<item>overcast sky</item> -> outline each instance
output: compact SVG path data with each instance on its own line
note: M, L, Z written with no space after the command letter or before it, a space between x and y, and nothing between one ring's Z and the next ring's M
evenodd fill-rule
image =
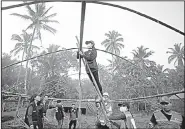
M126 56L131 59L133 56L131 51L142 45L146 47L155 52L149 59L154 61L158 64L164 65L165 68L173 68L173 63L168 65L168 57L169 55L165 53L170 47L172 48L175 43L180 43L184 44L184 37L178 33L175 32L163 26L145 18L127 11L118 8L114 8L109 6L93 4L88 3L86 6L86 10L84 30L84 40L94 40L96 44L96 48L105 49L100 43L106 38L104 35L106 32L114 30L118 31L123 36L125 48L121 52L121 56ZM55 3L46 3L47 8L53 6L50 13L57 13L57 15L54 19L59 21L61 24L51 24L52 27L57 29L57 33L53 36L51 33L42 31L43 47L47 48L51 44L57 44L63 47L67 48L76 47L76 42L75 35L79 36L80 32L80 27L81 3L67 3L57 2ZM159 2L161 1L151 2L123 2L109 2L131 8L135 10L160 20L184 32L184 1ZM26 28L30 23L18 17L9 15L12 13L27 14L25 7L21 7L2 11L2 52L6 52L9 53L14 47L16 43L15 41L11 41L11 34L21 34L22 30ZM102 52L98 52L97 62L106 65L108 60L111 56ZM6 6L21 3L19 2L6 2L2 1L2 7ZM40 42L34 42L34 44L39 44L40 47Z

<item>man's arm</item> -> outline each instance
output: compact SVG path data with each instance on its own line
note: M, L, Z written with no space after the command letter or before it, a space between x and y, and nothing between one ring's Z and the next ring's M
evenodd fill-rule
M77 51L77 59L79 59L79 51Z
M76 110L76 118L78 118L78 110Z
M28 110L28 114L27 114L29 125L33 125L32 117L33 107L31 106L29 106Z
M149 126L151 127L149 128L152 128L157 124L156 119L154 115L155 114L153 114L150 120Z
M184 126L185 128L185 117L183 116L182 115L182 120L181 129L183 129Z

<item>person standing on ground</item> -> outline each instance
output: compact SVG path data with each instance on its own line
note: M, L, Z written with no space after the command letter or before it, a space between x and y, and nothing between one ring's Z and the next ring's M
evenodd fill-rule
M58 122L58 127L56 128L61 129L62 129L63 122L64 118L64 111L63 106L61 102L61 100L57 100L56 109L56 114L55 114L57 122Z
M43 113L44 117L46 117L47 109L48 111L49 105L48 96L47 95L45 96L44 97L42 102L43 106Z
M166 96L162 96L160 100L160 104L162 108L161 110L154 111L154 112L150 120L149 127L152 128L160 128L177 129L183 129L183 128L185 125L184 117L181 114L171 110L172 106L171 100Z
M27 109L25 117L25 121L29 122L27 124L29 125L30 129L43 129L43 120L42 122L43 115L42 108L39 103L40 103L40 96L38 95L33 95L32 97L33 101L31 101L31 102Z
M77 108L76 110L75 104L72 104L72 107L70 111L70 118L69 129L71 129L71 128L73 124L73 129L77 128L76 127L78 115Z
M82 52L78 52L77 55L77 59L79 59L79 55L80 53L81 57L85 58L90 69L90 71L89 71L87 66L85 66L86 68L86 72L88 75L90 79L93 84L94 85L95 85L94 83L91 75L90 72L91 71L93 75L98 87L101 94L103 93L101 84L100 84L98 72L98 66L96 60L97 56L97 52L95 48L95 44L94 41L90 40L92 41L86 41L85 43L88 49L88 50L83 53Z

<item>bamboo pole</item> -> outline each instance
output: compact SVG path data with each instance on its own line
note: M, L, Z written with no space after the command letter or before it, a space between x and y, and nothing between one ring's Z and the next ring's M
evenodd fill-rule
M179 98L179 101L180 99L183 103L185 101L176 94L174 95Z
M75 50L79 48L67 48L69 49L64 49L53 52L51 52L47 53L32 57L33 58L25 59L25 60L14 63L11 64L6 66L2 67L2 69L5 69L14 65L21 63L21 62L25 62L25 61L34 59L40 57L48 55L55 53L62 52L62 51ZM98 49L96 48L97 51L99 51L107 53L113 55L122 59L128 62L137 68L141 68L139 67L130 61L126 59L125 58L110 52L104 50ZM82 47L85 49L88 49L86 48Z
M16 110L15 119L19 118L18 117L19 109L19 107L21 103L21 97L22 99L21 95L19 95L18 104Z
M86 6L86 2L84 1L82 1L81 6L81 18L80 33L80 40L79 44L78 48L79 46L79 51L82 51L82 46L83 38L84 26L85 16ZM79 88L80 86L79 92L80 90L79 95L79 109L78 113L79 123L79 128L81 128L81 107L82 93L81 77L81 58L79 54Z
M178 91L167 93L161 94L150 96L141 97L135 98L125 99L121 99L111 100L111 102L116 102L131 101L140 101L142 99L147 99L152 98L165 96L178 94L181 93L185 93L184 89L183 91ZM67 99L53 98L47 98L50 100L57 100L66 101L77 102L80 100L78 99ZM21 95L22 98L28 98L31 96L27 96L23 94L19 94L15 95L3 95L1 96L14 97L18 97L16 96ZM95 102L95 99L82 99L81 102ZM8 101L12 101L10 100L4 100L5 102Z

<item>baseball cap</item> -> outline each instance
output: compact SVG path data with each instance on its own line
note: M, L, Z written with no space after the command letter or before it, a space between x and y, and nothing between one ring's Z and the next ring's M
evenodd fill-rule
M62 101L61 100L57 100L57 103L61 103Z
M121 102L123 103L119 103L118 106L120 106L127 107L129 110L130 106L128 102Z
M85 43L86 45L90 43L94 45L95 45L94 41L90 40L91 41L86 41Z
M104 91L103 96L108 96L109 98L109 95L106 91L105 93Z
M162 98L161 96L160 103L161 104L166 103L170 103L171 102L169 98L167 96L163 96Z

